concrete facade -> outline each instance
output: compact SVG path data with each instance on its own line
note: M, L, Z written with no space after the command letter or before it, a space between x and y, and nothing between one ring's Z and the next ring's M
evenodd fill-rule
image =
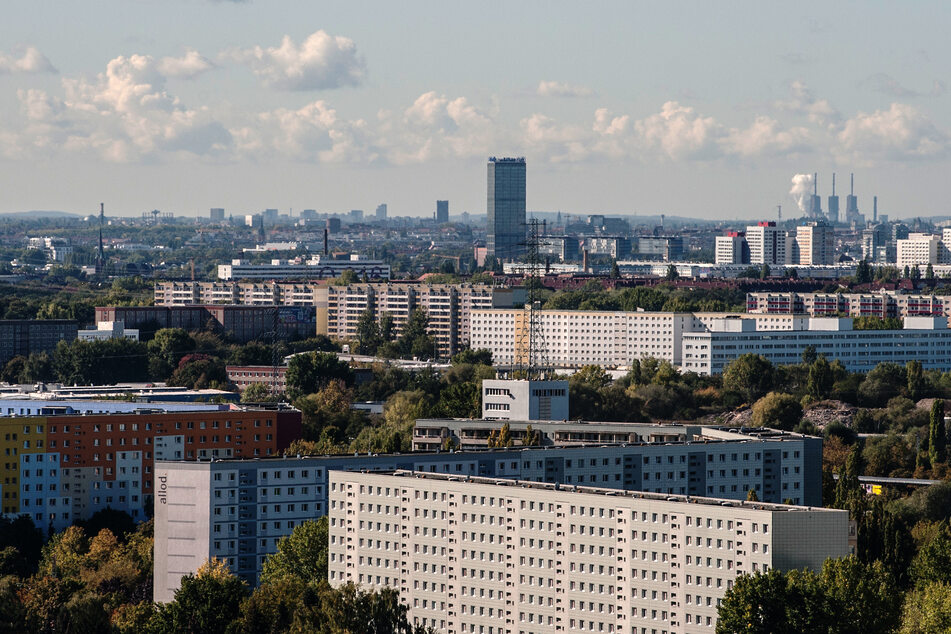
M482 418L498 420L563 420L569 418L568 381L489 380L483 380L482 385Z
M751 487L763 498L777 495L808 503L821 500L821 438L771 442L750 437L737 441L718 439L714 430L706 440L688 443L627 446L560 447L438 453L277 458L255 460L173 461L155 463L155 535L154 600L170 601L183 575L195 572L204 561L214 556L225 560L233 572L254 587L265 558L277 549L277 542L304 521L314 520L328 513L328 474L334 470L383 471L398 469L536 481L635 490L643 489L699 495L712 486L712 495L743 500Z
M738 575L771 570L819 569L826 558L848 555L848 511L618 491L607 489L399 471L392 474L331 472L330 479L329 581L335 587L351 581L371 589L396 588L413 621L447 634L573 631L694 633L715 631L718 605Z

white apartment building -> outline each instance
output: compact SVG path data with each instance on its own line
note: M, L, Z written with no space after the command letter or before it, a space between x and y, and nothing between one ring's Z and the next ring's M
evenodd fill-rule
M846 314L854 317L869 316L882 317L951 316L951 298L944 296L920 294L906 294L885 291L877 293L807 293L785 292L760 292L747 294L747 314L775 314L821 316L834 316L838 314ZM758 323L757 329L762 329Z
M951 371L951 332L944 317L905 317L902 330L852 330L852 318L810 318L807 329L791 331L764 332L755 329L755 321L725 318L711 324L705 332L689 332L682 335L683 369L701 374L719 374L734 358L748 353L761 355L774 364L783 365L799 363L807 346L831 360L839 360L849 372L869 372L880 362L889 362L903 365L912 360L920 361L925 369Z
M815 221L796 228L796 239L798 254L798 265L833 265L835 257L834 229L823 221Z
M750 249L746 238L744 232L730 232L724 236L717 236L715 239L715 264L750 264Z
M941 238L935 235L920 233L910 233L906 239L897 240L897 259L896 263L899 268L906 266L912 267L917 266L935 265L939 263L939 252L941 248Z
M650 357L668 361L677 366L681 364L681 342L684 332L705 331L707 322L727 315L722 313L626 312L558 310L547 310L541 312L541 322L544 339L543 345L548 363L558 368L578 368L588 364L616 368L630 366L634 360ZM519 365L527 362L528 316L524 309L473 310L470 347L490 349L495 365ZM799 328L806 322L806 318L783 315L737 315L754 322L758 330L789 330Z
M538 634L558 631L613 633L714 633L719 603L738 575L770 570L819 569L826 558L848 555L848 511L632 492L600 488L401 471L390 474L330 472L329 581L335 587L351 581L372 589L397 588L412 620L446 634Z
M746 231L746 240L749 246L750 264L766 264L770 266L780 266L793 263L791 253L794 240L789 237L784 229L777 227L774 221L763 221L754 226L747 226Z

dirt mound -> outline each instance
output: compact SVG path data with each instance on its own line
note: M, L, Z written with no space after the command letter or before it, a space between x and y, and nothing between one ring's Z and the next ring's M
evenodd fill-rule
M806 407L802 417L809 421L820 429L824 429L828 425L834 423L840 423L846 426L851 427L858 408L842 401L829 400L813 403Z

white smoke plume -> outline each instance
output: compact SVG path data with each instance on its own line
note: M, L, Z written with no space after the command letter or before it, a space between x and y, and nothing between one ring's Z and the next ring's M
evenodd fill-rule
M813 193L814 187L814 178L813 174L796 174L791 178L792 186L789 193L794 199L800 210L805 214L809 213L809 209L810 197Z

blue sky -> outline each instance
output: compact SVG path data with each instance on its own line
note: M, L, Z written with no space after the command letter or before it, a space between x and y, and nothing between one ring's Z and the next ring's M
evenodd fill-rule
M449 198L452 212L484 213L486 156L520 154L527 157L529 209L752 219L774 214L777 203L794 216L790 179L797 173L819 172L820 193L827 196L833 170L841 186L854 170L860 209L870 212L873 193L880 198L880 211L895 216L951 214L945 191L951 148L949 5L939 2L892 3L626 2L363 2L159 0L32 2L6 0L0 28L0 211L42 209L93 212L102 200L112 214L135 215L153 208L192 216L218 205L237 215L267 207L343 211L387 202L393 215L431 215L436 199Z

